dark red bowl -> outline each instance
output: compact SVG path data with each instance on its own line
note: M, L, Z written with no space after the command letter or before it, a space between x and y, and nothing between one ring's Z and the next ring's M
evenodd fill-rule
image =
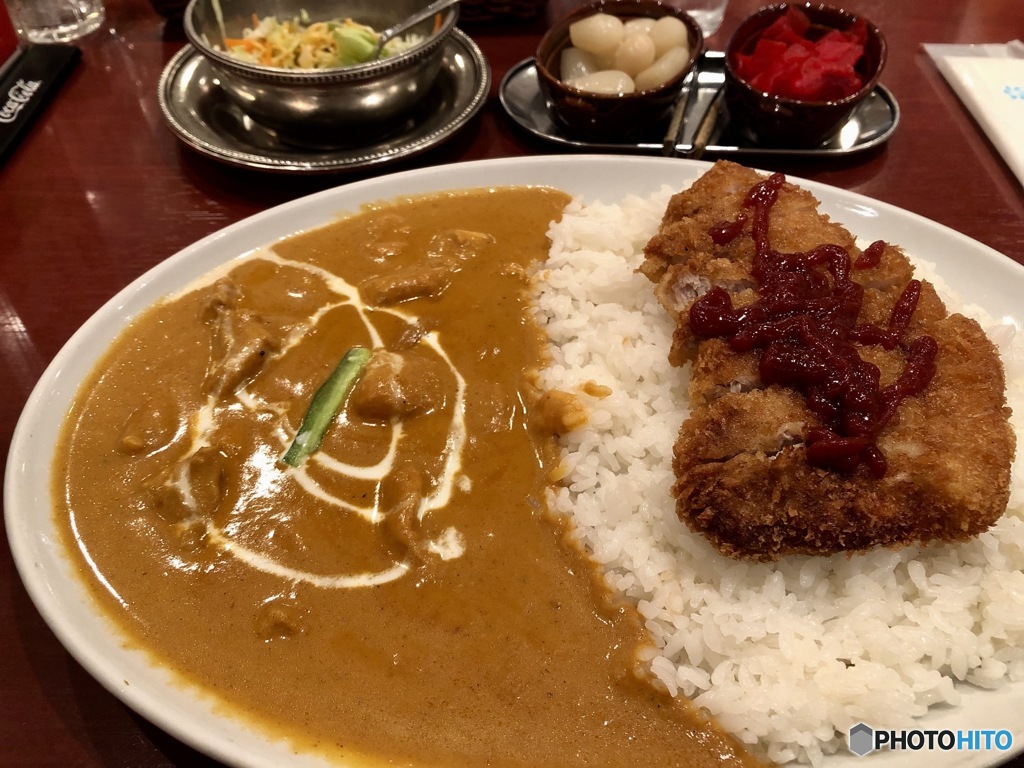
M886 41L880 30L868 20L844 9L821 4L806 3L773 5L762 8L745 19L734 32L725 49L725 99L731 120L752 140L761 146L799 148L817 146L835 134L862 100L868 96L877 85L887 57ZM855 67L864 84L857 92L838 100L816 101L785 98L769 94L755 88L736 73L737 55L751 53L761 33L791 7L795 7L807 15L814 29L819 28L822 34L829 29L848 30L859 18L865 22L867 35L864 53Z
M553 116L575 137L593 140L611 140L627 138L640 132L646 127L663 119L681 91L683 81L703 51L703 37L700 28L688 14L659 0L596 0L575 10L554 24L544 35L535 54L535 64L542 93ZM690 58L686 67L675 77L658 87L623 95L594 94L571 87L560 81L560 53L569 43L569 27L574 22L599 11L622 18L675 16L685 23L689 32Z

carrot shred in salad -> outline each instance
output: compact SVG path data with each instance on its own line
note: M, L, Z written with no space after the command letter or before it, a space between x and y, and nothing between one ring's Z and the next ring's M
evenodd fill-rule
M301 17L280 21L273 15L261 19L254 14L252 20L253 26L244 30L240 38L225 37L224 42L226 52L234 58L249 63L288 69L321 69L343 67L368 62L372 57L380 34L371 27L358 23L349 18L310 23L304 12ZM381 58L392 56L407 49L422 39L420 35L409 34L389 40L381 52Z

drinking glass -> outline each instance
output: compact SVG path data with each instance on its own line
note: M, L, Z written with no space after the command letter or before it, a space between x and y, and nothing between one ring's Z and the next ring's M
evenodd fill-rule
M102 0L5 0L15 29L20 37L32 43L64 43L80 38L98 29L105 20L105 8Z
M705 38L711 35L718 30L722 22L725 11L729 0L676 0L672 4L690 14L699 25Z

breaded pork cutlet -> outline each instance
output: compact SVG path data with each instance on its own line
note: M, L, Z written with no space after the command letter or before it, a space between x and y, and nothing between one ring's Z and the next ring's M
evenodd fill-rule
M674 451L675 493L679 518L729 556L767 561L789 554L821 554L940 541L962 541L987 529L1005 510L1015 438L1008 421L1004 377L997 351L975 321L949 312L928 282L914 280L911 264L899 248L879 242L861 251L848 231L818 212L815 198L778 176L767 178L732 163L720 162L668 205L659 233L649 242L642 271L657 284L656 295L677 321L670 358L679 365L692 361L691 417L683 424Z
M673 316L680 316L673 342L672 360L680 366L696 353L696 340L690 333L687 311L696 297L717 286L734 295L738 305L756 300L757 282L751 273L756 247L751 235L751 212L744 207L744 201L753 186L763 180L756 172L734 163L722 161L717 163L689 188L673 196L668 205L658 232L647 245L641 272L655 283L658 300ZM841 225L818 212L818 201L807 191L786 182L768 220L767 237L773 249L783 253L805 252L823 244L833 244L845 250L854 262L862 256L853 236ZM886 244L876 266L869 270L856 270L850 275L854 281L885 296L886 312L913 276L913 268L900 249ZM725 224L734 224L741 216L742 225L737 236L724 243L716 243L713 234Z

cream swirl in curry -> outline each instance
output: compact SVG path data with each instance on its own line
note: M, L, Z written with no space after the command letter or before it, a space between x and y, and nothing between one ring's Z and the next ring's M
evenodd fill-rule
M408 299L410 280L407 274L383 286L380 277L372 287L380 306L368 307L357 287L313 264L283 259L269 249L246 257L250 261L262 261L277 267L275 273L305 272L337 298L317 308L305 322L299 321L278 339L267 322L240 305L240 290L231 276L214 273L188 291L211 294L204 311L213 327L221 353L211 360L206 379L210 391L206 402L189 422L191 444L160 490L169 490L190 513L177 524L183 528L198 527L211 544L254 568L294 583L305 583L324 589L366 588L396 580L410 573L409 559L391 557L372 571L318 574L294 566L242 544L210 518L193 492L192 467L209 447L217 443L218 426L232 408L241 408L253 421L270 420L281 452L274 454L272 441L248 459L246 485L265 495L278 494L283 484L295 483L317 502L372 527L384 525L388 518L376 493L370 501L360 501L344 491L344 485L365 485L377 488L399 469L401 441L409 414L443 406L445 397L432 401L432 393L417 381L418 392L410 394L411 380L401 372L405 366L429 366L422 356L432 354L440 364L435 371L452 380L448 432L440 453L443 460L429 492L415 497L415 525L432 512L447 505L457 484L471 482L461 469L466 440L465 381L444 350L438 332L424 330L415 315L390 305L390 291L401 290ZM268 358L303 354L301 342L336 310L352 316L343 320L377 352L365 384L357 392L351 415L344 419L341 429L353 419L368 416L362 427L378 427L383 434L374 441L388 449L372 463L356 463L367 455L342 458L320 450L295 468L279 461L296 430L289 422L289 404L269 401L259 390L258 377ZM434 540L419 542L418 555L428 554L445 560L460 556L465 548L456 528L448 527ZM490 238L466 231L452 231L428 258L447 260L445 245L456 243L463 254L490 244ZM404 324L411 341L402 353L387 351L376 317ZM418 299L443 291L443 281L414 278ZM240 493L233 509L242 520L255 499ZM335 448L349 454L354 445L335 439ZM144 409L135 413L141 421L153 414ZM408 397L420 398L421 404L411 408ZM421 356L419 363L410 362L410 354ZM133 434L143 425L129 424ZM231 263L231 273L238 270L237 262Z

